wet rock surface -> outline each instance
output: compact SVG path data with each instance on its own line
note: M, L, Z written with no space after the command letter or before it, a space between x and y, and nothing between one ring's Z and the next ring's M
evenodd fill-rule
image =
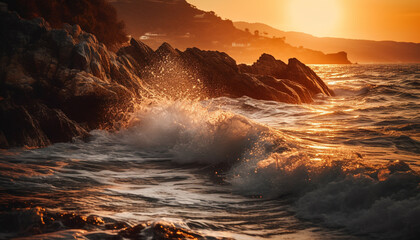
M0 229L3 233L10 232L9 237L21 237L38 235L38 237L44 236L48 238L49 234L57 235L57 233L62 233L71 230L82 230L87 239L181 239L217 239L212 237L203 236L196 232L164 222L146 222L134 225L108 218L103 218L93 215L86 216L72 212L51 212L41 207L7 208L0 206Z
M236 64L235 60L225 53L216 51L204 51L197 48L190 48L182 52L165 43L155 51L143 43L133 39L116 53L110 51L91 34L85 32L78 26L65 25L62 29L53 29L41 18L30 20L21 19L16 13L0 11L0 148L6 148L23 146L32 147L43 147L56 142L70 141L74 137L87 136L90 130L100 128L112 129L114 122L122 119L122 113L132 108L133 99L139 100L150 96L152 92L175 97L190 97L207 98L224 96L233 97L249 96L256 99L269 100L291 103L310 103L314 95L320 93L330 96L334 94L314 72L296 59L292 59L286 64L267 54L263 54L258 61L251 66Z
M77 25L73 26L67 25L62 29L51 29L44 19L24 20L14 13L2 11L0 15L1 46L0 51L0 113L1 117L0 124L1 148L20 146L35 147L43 147L55 142L68 141L77 136L85 136L89 130L98 128L107 123L114 117L111 111L127 108L132 97L139 97L142 88L140 80L119 57L106 49L105 45L97 41L94 35L84 32Z

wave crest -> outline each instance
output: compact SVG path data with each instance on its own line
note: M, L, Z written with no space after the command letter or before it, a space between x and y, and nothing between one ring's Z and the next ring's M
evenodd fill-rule
M267 127L253 122L245 117L217 109L212 110L205 107L196 101L185 100L173 101L168 100L155 103L143 104L131 117L128 128L120 132L123 143L137 147L163 151L167 151L173 156L175 161L181 163L199 163L208 164L231 163L239 159L246 150L250 148L253 144L261 139L261 136L269 134L271 130Z
M420 225L415 219L420 219L420 176L405 163L401 161L392 162L387 165L373 165L359 155L334 149L322 152L306 144L304 140L289 136L278 130L252 121L243 116L224 111L210 103L204 104L197 101L167 101L145 104L131 117L128 129L121 131L118 135L125 144L138 148L169 153L175 162L213 165L217 167L226 166L228 170L224 176L231 184L234 191L242 195L289 199L294 201L293 208L299 217L309 219L320 219L330 226L346 228L357 233L408 238L419 234Z

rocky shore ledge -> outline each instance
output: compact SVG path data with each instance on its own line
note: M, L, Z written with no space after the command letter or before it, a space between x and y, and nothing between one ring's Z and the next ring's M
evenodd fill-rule
M78 26L65 25L63 29L53 29L42 19L24 20L15 13L0 10L0 148L21 147L43 147L56 142L65 142L79 136L87 136L90 130L109 127L110 123L132 108L133 99L140 101L144 98L162 94L172 97L189 97L208 98L224 96L233 97L249 96L256 99L269 100L296 104L303 103L311 103L314 95L319 94L330 96L334 95L333 91L308 67L296 59L292 59L286 64L265 53L252 65L237 65L234 59L224 53L215 51L205 51L195 48L189 48L182 52L165 43L155 51L143 43L133 39L116 53L110 51L91 34L85 32Z

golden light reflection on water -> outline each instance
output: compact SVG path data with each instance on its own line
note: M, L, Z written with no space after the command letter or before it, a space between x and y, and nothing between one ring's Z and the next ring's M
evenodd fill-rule
M35 177L48 176L52 175L61 168L65 167L68 163L57 161L51 163L51 165L47 166L37 164L33 164L25 163L27 164L18 163L14 163L8 162L6 163L0 162L0 168L2 171L2 176L10 177L11 180L18 178L29 177Z
M310 145L309 147L316 149L321 149L323 150L332 149L336 148L333 146L319 145Z

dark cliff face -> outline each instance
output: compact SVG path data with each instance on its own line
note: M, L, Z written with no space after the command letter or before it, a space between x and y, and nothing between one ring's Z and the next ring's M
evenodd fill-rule
M225 96L234 97L248 96L257 99L271 100L292 103L310 103L315 94L322 93L328 96L334 94L314 72L296 59L290 60L288 65L265 53L253 66L237 65L234 59L225 53L214 51L203 51L197 48L190 48L183 52L173 48L168 44L164 44L155 51L143 43L132 39L129 44L115 53L108 50L105 45L97 41L96 37L81 30L79 26L65 25L64 29L51 29L43 19L24 20L14 13L0 10L0 112L0 149L18 146L41 147L57 142L69 141L76 136L86 136L91 129L116 127L113 123L119 120L124 121L125 112L132 110L133 99L140 102L142 98L154 96L158 93L174 98L187 97L201 98ZM188 95L183 92L193 93Z
M75 136L86 135L89 130L99 127L109 121L111 107L126 108L129 99L136 97L142 88L140 79L126 66L120 58L111 52L101 43L97 41L95 36L82 31L77 25L72 26L66 25L64 29L51 29L43 19L23 20L16 14L2 11L0 15L0 29L1 33L0 44L0 94L1 98L0 103L1 126L0 131L0 147L6 147L26 145L30 147L45 146L53 142L70 140Z

